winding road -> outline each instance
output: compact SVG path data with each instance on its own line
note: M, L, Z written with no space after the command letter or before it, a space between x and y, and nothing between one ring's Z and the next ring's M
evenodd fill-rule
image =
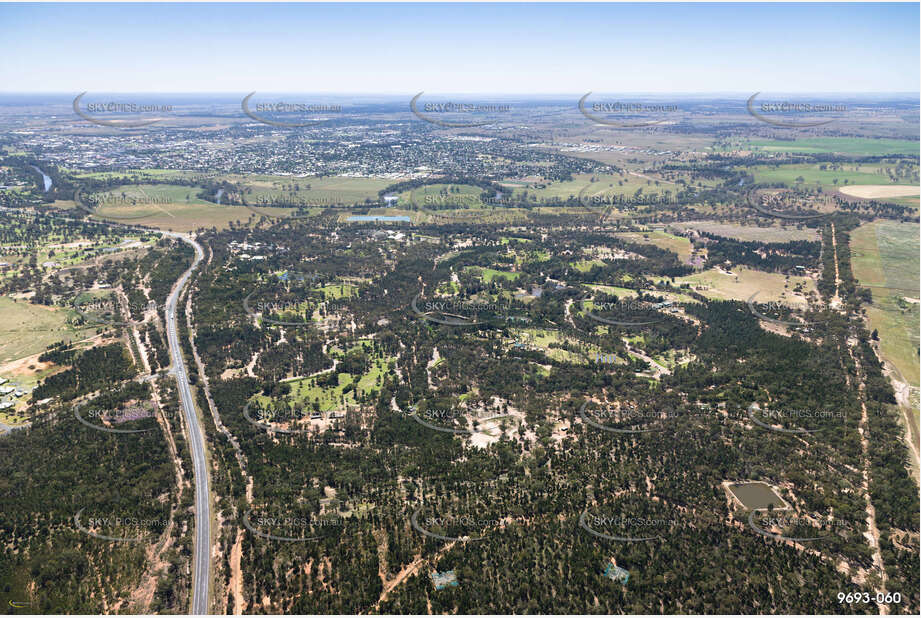
M93 221L108 226L158 233L181 240L194 248L196 256L192 264L175 283L166 305L166 329L173 374L176 378L183 413L189 433L188 442L193 463L195 494L195 537L192 597L189 614L199 615L208 613L211 558L211 542L210 481L206 461L203 432L196 412L178 336L178 300L192 273L204 257L204 250L193 238L179 233L162 230L154 230L105 221ZM60 220L81 223L85 221L65 216L56 218ZM0 212L10 212L21 213L18 209L0 207Z
M178 334L178 300L192 273L204 257L204 250L192 237L171 231L154 230L162 235L178 239L191 245L195 251L195 258L190 266L175 283L166 303L166 325L169 353L171 359L172 373L176 378L181 406L188 431L188 442L193 464L195 495L195 540L193 558L193 580L190 614L203 615L208 613L211 564L211 541L210 481L206 459L203 432L195 408ZM149 229L102 220L94 222L126 229L139 229L148 233ZM63 220L77 222L82 220L65 217L56 217ZM3 206L0 211L11 211Z
M195 408L178 335L178 304L179 298L192 273L204 256L201 246L190 237L177 233L161 232L166 235L180 239L192 245L196 254L193 263L175 284L166 304L166 324L169 352L172 363L172 372L176 379L183 413L189 432L188 441L193 462L195 493L195 538L192 597L190 614L208 614L209 585L210 581L211 542L210 482L206 460L203 434Z

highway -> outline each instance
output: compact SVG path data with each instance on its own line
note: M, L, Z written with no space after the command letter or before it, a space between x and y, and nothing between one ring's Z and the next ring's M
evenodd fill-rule
M179 298L193 271L204 257L202 247L191 238L177 233L161 232L166 235L183 240L194 247L196 255L192 265L177 281L167 301L166 308L166 324L169 352L178 387L182 411L189 431L188 442L193 463L195 494L195 541L193 559L193 581L190 614L208 614L211 548L210 537L211 514L210 509L210 481L206 462L203 433L196 412L178 336L178 306Z
M176 238L191 245L195 251L195 260L175 284L166 304L166 328L173 375L176 377L182 410L189 431L188 442L193 463L195 494L195 541L193 557L193 581L190 614L208 614L211 552L210 533L211 516L210 509L210 479L206 463L203 433L195 409L178 335L178 299L192 273L204 257L203 248L189 236L170 231L139 228L129 225L104 221L92 221L118 228L157 233ZM58 220L81 223L86 221L63 216L54 216ZM0 212L21 213L18 209L0 207Z

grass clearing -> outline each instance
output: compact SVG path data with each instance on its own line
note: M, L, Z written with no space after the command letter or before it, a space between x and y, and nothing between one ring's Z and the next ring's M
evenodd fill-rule
M871 287L873 305L867 308L869 328L878 331L880 339L880 352L884 359L891 363L910 385L919 387L919 364L918 348L921 343L918 326L921 306L905 299L919 300L919 224L881 220L865 224L852 231L850 242L854 274L860 285Z
M205 203L199 204L169 203L171 204L146 204L139 206L108 204L97 209L93 217L97 219L117 221L148 226L159 229L181 232L188 232L203 228L215 227L219 229L227 229L231 222L245 224L250 218L257 219L258 215L242 206L230 206ZM283 217L289 213L289 209L266 208L265 213ZM114 219L119 216L123 219Z
M465 269L475 273L486 283L490 283L497 278L501 278L514 281L520 276L520 273L507 271L502 271L490 268L485 268L472 266Z
M602 267L606 266L605 262L601 260L596 259L592 260L582 260L571 264L577 270L584 273L589 272L594 266Z
M169 180L193 180L197 178L208 177L213 177L217 174L191 171L156 168L149 168L147 169L130 169L118 171L90 172L79 170L67 170L67 172L77 178L104 180L115 178L131 178L133 181L136 177L140 182L146 179Z
M784 183L788 186L805 186L812 187L819 185L826 189L841 188L851 185L890 185L899 183L904 184L909 180L917 178L918 170L917 166L912 164L907 172L908 176L899 177L892 176L889 172L896 169L896 165L881 163L877 164L835 164L838 169L830 169L834 164L800 164L773 166L754 166L749 169L755 177L755 183Z
M322 208L340 205L349 206L359 204L380 204L378 192L401 179L365 178L357 178L337 176L328 177L302 176L253 175L226 175L219 178L245 187L245 199L248 204L259 207L278 201L315 206Z
M378 391L393 359L372 354L370 368L365 374L357 376L344 372L337 372L335 385L321 383L329 378L330 371L313 377L293 379L285 382L292 387L286 401L307 406L309 410L327 412L335 410L344 411L345 406L354 406L359 404L359 400ZM259 395L253 399L264 405L270 401L270 397ZM341 350L331 348L330 353L341 354Z
M65 340L77 340L84 339L95 333L96 325L76 329L68 322L77 315L73 309L32 304L23 299L15 300L3 295L0 299L0 363L4 363L43 352L50 344Z
M633 198L639 191L641 195L656 195L663 196L667 192L673 197L679 187L669 182L647 178L624 171L623 174L574 174L571 181L550 181L542 180L514 190L513 195L517 198L526 195L539 202L560 200L579 199L580 194L586 202L592 199L620 197Z
M651 244L663 249L676 253L681 261L687 263L690 259L692 246L689 239L671 234L663 230L652 230L645 232L625 232L616 234L617 237L632 243L645 244Z
M633 289L600 284L587 284L586 287L606 293L615 295L619 298L633 297L637 296L637 291Z
M143 205L155 205L160 203L201 204L211 203L195 196L201 191L200 187L180 185L160 184L138 184L136 185L121 185L110 190L91 194L87 196L96 198L98 204L103 205L111 203L127 203L132 206Z
M434 210L450 206L473 209L480 208L484 205L479 196L484 192L481 188L473 185L436 183L435 184L425 185L399 194L399 204L415 204L417 207Z
M596 354L600 354L601 350L598 346L569 339L557 331L553 330L537 328L511 329L513 340L509 343L522 345L527 349L539 351L555 361L583 365L594 359ZM567 343L578 345L579 352L575 352L556 347Z
M355 285L347 283L334 283L323 286L319 288L323 293L326 300L336 300L344 298L348 298L356 295L359 288Z
M794 296L793 290L798 284L802 284L806 293L816 292L815 281L809 277L789 276L741 267L734 267L730 275L715 269L710 269L692 275L671 279L676 286L687 282L692 288L711 299L748 301L751 296L757 292L756 302L763 303L770 301L779 301L795 308L804 308L807 302L800 296Z

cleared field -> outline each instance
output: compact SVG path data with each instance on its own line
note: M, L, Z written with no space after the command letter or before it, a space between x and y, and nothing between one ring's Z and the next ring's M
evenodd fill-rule
M383 377L389 370L389 364L394 359L375 356L368 372L360 376L342 372L337 374L335 385L321 385L320 379L329 377L328 373L313 378L301 378L287 381L291 388L291 392L287 399L290 402L296 402L324 412L343 409L347 405L356 405L359 397L379 390ZM264 405L270 401L269 397L258 395L253 399Z
M603 267L607 264L601 260L596 259L592 260L583 260L571 264L575 269L584 273L589 272L594 266Z
M528 219L528 211L511 207L507 200L507 196L497 195L491 200L481 200L482 188L471 185L438 183L421 187L399 194L397 205L409 210L388 210L387 214L401 214L410 216L413 223L426 223L437 224L458 221L474 223L505 224ZM379 214L377 209L371 214Z
M881 220L863 225L850 233L853 273L861 285L872 286L873 304L867 308L868 328L878 331L880 356L891 371L892 383L909 429L907 436L913 445L917 445L921 420L919 405L919 371L921 367L918 354L921 341L919 322L921 311L919 304L919 224Z
M915 223L906 223L884 220L879 220L859 227L852 232L852 250L855 254L855 276L859 273L866 277L867 273L862 269L866 259L873 260L875 253L879 262L879 274L873 281L860 279L862 284L885 286L902 291L917 293L919 288L919 226Z
M246 203L256 206L278 200L311 206L324 207L370 203L376 204L380 202L378 192L399 181L399 179L332 177L308 177L257 175L226 175L219 178L246 187Z
M880 351L884 359L891 363L910 385L918 387L921 364L918 357L920 308L919 310L919 224L882 220L862 225L851 232L853 271L860 284L871 288L874 303L867 311L870 328L878 330L880 338Z
M552 257L548 251L538 250L524 252L524 255L516 254L516 264L534 263L548 261Z
M618 298L627 297L633 297L637 296L637 291L633 289L607 285L597 284L589 284L585 287L603 292L607 294L615 294Z
M160 180L165 179L179 179L186 180L205 177L213 177L217 174L192 171L152 168L147 169L130 169L118 171L94 172L88 172L77 170L68 170L68 172L77 178L96 179L103 179L128 177L133 180L136 178L142 181L147 178Z
M520 273L508 271L502 271L490 268L474 267L467 267L470 271L478 274L485 283L490 283L498 277L508 280L516 280L520 275Z
M692 229L742 241L753 241L769 243L783 243L798 240L818 241L819 237L817 230L805 228L799 229L795 227L776 226L762 227L725 224L709 221L677 223L668 227L680 230Z
M918 170L914 164L907 168L900 168L892 164L835 164L836 169L830 169L830 164L795 164L778 166L756 166L749 168L757 183L772 183L783 182L789 186L802 185L806 186L841 187L845 185L888 185L898 182L904 184L913 178L917 178Z
M864 185L862 186L853 186L840 188L839 191L846 195L863 198L885 198L894 197L917 196L921 193L921 187L917 186L895 185Z
M667 191L673 196L679 187L669 182L647 178L624 171L624 174L574 174L572 181L549 181L535 182L525 187L516 188L513 193L516 197L526 194L537 201L578 199L580 195L586 200L619 196L633 198L639 190L642 195L664 195Z
M172 203L164 204L146 204L142 206L122 205L107 205L97 208L93 217L102 220L125 221L135 224L172 231L187 232L202 228L211 228L226 229L231 222L244 224L251 218L255 219L259 216L242 206L233 206L219 205L203 202L199 204ZM283 216L288 213L289 209L267 208L265 213Z
M64 210L68 210L76 208L76 203L72 200L56 200L50 204L52 207Z
M324 286L319 289L323 292L325 300L335 300L343 298L347 298L355 295L359 289L357 285L345 283L335 283Z
M178 185L141 185L124 185L108 191L92 194L97 200L94 217L104 220L122 221L162 229L184 232L210 227L225 228L232 222L245 222L256 215L242 206L219 205L195 197L201 188Z
M556 347L567 343L573 344L577 342L568 338L564 335L557 331L537 328L527 328L525 329L514 329L510 331L513 337L510 343L520 345L532 350L539 350L548 357L559 362L578 364L586 364L600 353L600 348L592 344L580 344L578 353ZM618 358L618 365L622 361Z
M195 196L201 191L200 187L180 185L158 184L133 184L119 186L107 191L94 193L87 197L95 197L100 205L111 203L128 203L128 205L156 205L162 203L206 204L210 203Z
M77 315L75 311L68 309L32 304L25 300L15 300L4 296L0 298L0 363L4 363L43 352L50 344L64 340L77 340L92 336L96 326L78 329L69 326L68 320Z
M491 206L485 207L481 206L473 207L437 210L431 209L427 212L416 209L384 208L374 208L368 209L368 215L385 216L405 216L410 218L412 224L448 224L458 221L472 223L485 223L499 225L528 220L528 211L502 206ZM352 213L348 212L339 216L339 221L346 222ZM260 211L267 210L259 207Z
M483 191L480 187L462 184L449 184L439 183L424 186L400 193L398 203L403 205L414 204L418 207L435 210L449 206L457 205L458 208L483 208L484 204L479 196Z
M820 153L834 153L863 155L918 154L919 141L884 139L830 137L822 137L787 141L775 140L752 140L748 143L751 148L771 152Z
M688 262L690 258L692 245L689 239L671 234L662 230L652 230L647 232L629 232L616 234L617 237L634 243L647 244L651 244L663 249L677 253L682 262Z
M817 290L813 278L794 276L787 277L781 274L764 272L743 267L734 267L730 275L715 269L711 269L685 277L673 278L676 285L683 283L690 283L691 287L709 298L721 300L735 300L746 301L757 292L756 302L779 301L793 308L802 308L806 306L806 300L801 296L793 294L793 289L801 283L806 294Z

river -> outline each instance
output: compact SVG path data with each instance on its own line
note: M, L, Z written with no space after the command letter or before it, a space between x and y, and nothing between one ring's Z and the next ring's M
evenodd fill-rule
M31 167L42 175L44 183L44 192L48 192L52 186L53 183L51 178L46 174L41 169L34 165L29 165Z

